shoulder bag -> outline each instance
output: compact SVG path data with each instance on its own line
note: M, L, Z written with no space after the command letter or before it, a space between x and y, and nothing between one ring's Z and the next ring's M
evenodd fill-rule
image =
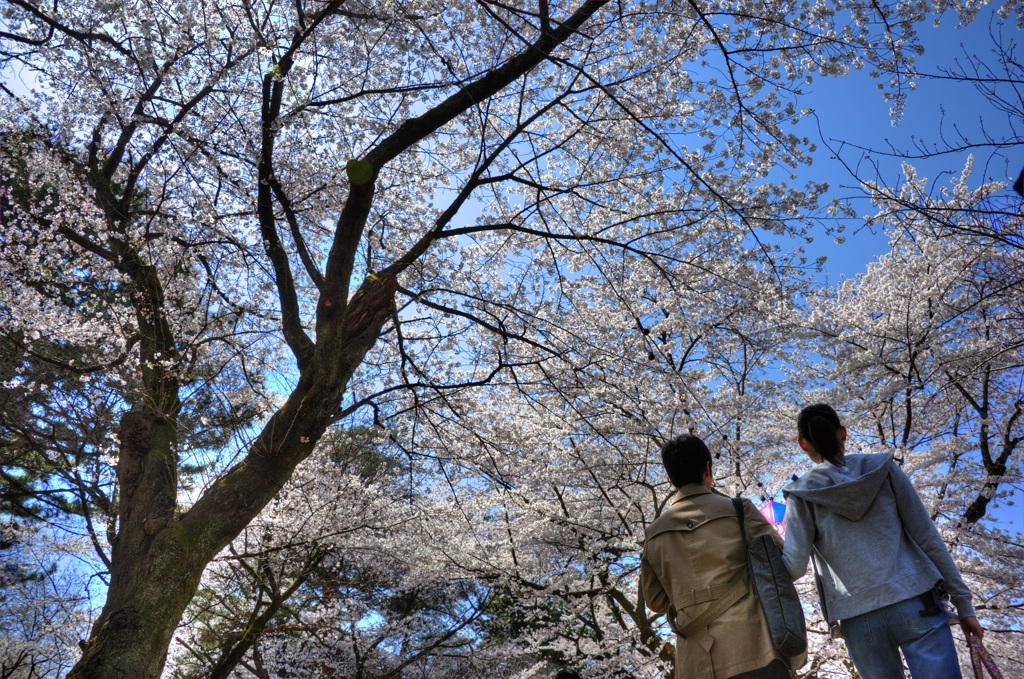
M733 497L732 501L738 517L743 541L746 546L749 575L767 622L772 642L779 654L790 664L797 661L807 651L807 639L804 615L798 594L782 558L782 553L770 535L757 536L748 541L745 526L745 518L742 501Z

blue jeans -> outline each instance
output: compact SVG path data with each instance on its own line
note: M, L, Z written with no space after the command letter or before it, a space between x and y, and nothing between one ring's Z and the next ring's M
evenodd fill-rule
M962 679L958 658L946 612L936 605L929 607L923 597L929 597L934 603L934 595L929 592L921 597L914 597L841 621L841 629L852 661L861 679L904 679L905 675L900 653L902 651L913 679Z

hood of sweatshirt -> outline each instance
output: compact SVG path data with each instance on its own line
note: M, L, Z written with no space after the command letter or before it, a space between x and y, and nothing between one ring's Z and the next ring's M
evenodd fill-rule
M860 454L850 455L845 458L846 466L838 467L826 462L820 463L801 477L783 488L784 496L793 495L811 503L819 505L847 519L854 521L859 520L872 504L880 488L888 477L889 465L893 458L892 454Z

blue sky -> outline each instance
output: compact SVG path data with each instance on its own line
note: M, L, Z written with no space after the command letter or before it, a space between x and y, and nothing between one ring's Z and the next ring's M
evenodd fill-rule
M983 168L992 150L975 150L975 171L971 184L981 184L985 168L993 179L1007 181L1006 193L1024 165L1024 130L1014 130L1006 115L996 110L971 84L945 81L919 80L917 90L909 93L903 119L895 127L877 81L870 78L866 69L838 78L820 78L808 87L802 105L814 109L816 118L804 134L830 142L834 149L840 140L856 146L882 150L892 147L911 149L916 139L928 143L939 143L943 134L948 138L957 131L979 138L982 124L990 135L1003 140L1016 140L1016 145L999 158L1006 158ZM956 16L946 16L939 27L921 26L924 53L917 62L920 72L936 72L940 66L952 67L954 58L964 62L965 52L986 58L995 65L990 28L997 9L987 4L972 25L958 29ZM827 255L822 279L833 285L864 271L868 262L887 251L887 239L881 232L867 230L856 220L846 221L845 244L837 245L831 238L819 237L806 248L811 256ZM858 196L855 179L819 140L819 150L808 176L829 182L833 195L847 197ZM944 186L962 171L969 152L958 152L923 161L911 161L928 180ZM1015 507L999 503L991 507L991 516L1001 528L1021 530L1020 504L1024 502L1024 492L1018 487L1014 493ZM871 158L879 162L883 181L893 186L902 179L901 159L873 153ZM855 163L866 154L849 146L842 156L849 163ZM1003 21L1003 36L1020 40L1012 20ZM867 200L854 200L860 216L875 212Z
M856 146L881 150L892 147L911 149L915 140L939 144L942 134L949 138L957 130L977 137L982 123L988 132L1001 139L1016 139L1006 115L995 110L971 84L943 81L919 80L917 90L909 93L903 119L895 127L877 81L870 78L866 70L852 72L840 78L818 78L809 86L801 104L814 110L817 116L803 132L813 139L823 139L835 147L840 140ZM989 32L997 9L987 4L973 23L958 29L956 17L948 13L938 27L926 25L920 28L925 51L918 61L918 70L925 73L936 72L940 66L952 66L954 58L964 62L964 51L987 58L994 64L993 41ZM864 270L866 263L886 251L887 241L883 234L870 232L855 221L847 221L846 244L838 246L829 238L819 238L807 249L813 257L822 254L830 258L824 270L829 282L834 284L842 277L849 278ZM809 171L815 179L828 181L835 196L850 197L859 193L854 179L819 140L818 155ZM963 169L968 153L948 154L928 161L913 161L922 176L940 184L946 184ZM1024 140L1009 152L1009 165L995 162L989 169L997 180L1013 181L1024 164ZM893 186L902 178L901 159L874 154L870 157L882 165L882 180ZM974 182L980 183L982 166L991 151L983 149L976 152ZM863 158L862 152L848 145L842 157L853 165ZM1004 38L1017 37L1012 19L1003 22ZM860 215L874 212L866 200L855 201Z

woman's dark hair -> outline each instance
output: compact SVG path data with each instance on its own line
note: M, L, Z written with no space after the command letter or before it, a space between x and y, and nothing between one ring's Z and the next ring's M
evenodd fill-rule
M811 443L815 451L830 463L836 466L845 466L843 449L839 441L838 432L843 426L835 410L829 405L820 403L806 407L799 414L797 422L798 435Z
M581 679L580 675L576 671L567 669L563 669L558 672L555 679Z
M690 483L701 483L704 472L712 458L709 450L706 445L699 437L689 434L685 434L673 438L662 447L662 460L671 482L677 488Z

